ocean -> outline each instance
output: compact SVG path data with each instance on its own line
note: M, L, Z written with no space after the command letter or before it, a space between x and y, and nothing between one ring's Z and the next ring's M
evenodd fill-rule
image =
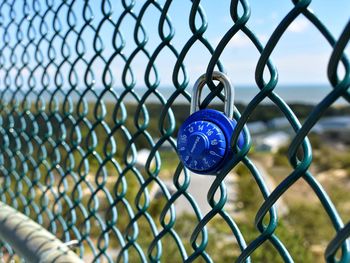
M277 86L274 91L277 94L289 104L297 103L300 104L317 104L332 91L331 86L321 85L301 85L299 86ZM258 94L259 90L257 87L241 86L237 86L235 89L235 97L234 99L236 103L247 104ZM40 95L43 101L48 101L53 97L58 101L63 101L68 90L62 90L61 92L53 94L53 90L47 90ZM175 90L175 87L158 87L157 89L164 99L168 100ZM104 89L94 89L96 95L90 91L83 94L86 101L91 102L95 101ZM9 90L0 90L0 99L8 100L13 96L13 91ZM80 99L80 94L84 93L84 88L80 88L76 90L80 93L74 92L69 94L69 98L73 101L76 101ZM123 102L133 104L139 103L133 95L129 94L123 98ZM144 95L147 89L143 87L135 87L134 91L140 99ZM108 92L102 96L105 102L115 102L116 98ZM159 103L160 101L156 95L150 94L145 103ZM181 93L174 102L177 104L188 103L188 100ZM29 101L33 101L37 99L38 90L30 93L27 97ZM335 105L344 105L348 103L341 98L335 102ZM125 91L123 88L115 88L114 91L119 96ZM24 91L15 95L17 100L22 100L23 96L26 92ZM261 103L268 104L273 103L267 98ZM204 88L202 97L205 97L209 90ZM191 88L188 88L187 92L191 93ZM219 102L220 101L215 99L213 103Z

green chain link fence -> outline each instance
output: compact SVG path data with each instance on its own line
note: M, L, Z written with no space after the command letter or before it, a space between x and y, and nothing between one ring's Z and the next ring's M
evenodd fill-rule
M309 168L312 163L312 149L307 135L328 108L340 97L349 102L350 69L345 50L350 38L350 21L345 27L339 38L335 39L327 28L309 8L311 0L292 1L292 6L264 45L247 23L254 6L247 1L232 0L228 11L231 16L230 27L215 47L205 38L208 22L200 0L184 1L190 36L179 48L173 45L175 30L170 17L173 1L117 1L72 1L34 0L30 1L3 0L0 4L0 141L1 201L10 205L44 226L63 241L78 240L77 252L85 261L104 262L142 262L215 261L215 254L229 252L226 261L250 262L255 251L268 243L284 262L294 262L289 248L280 237L276 203L293 184L303 179L315 193L324 209L322 216L328 218L335 234L323 254L328 262L350 262L350 223L344 224L334 205ZM199 44L210 53L210 61L207 66L207 84L211 91L201 104L204 108L215 98L223 99L221 84L217 86L210 80L214 69L225 70L220 58L228 43L238 33L244 33L260 55L255 71L256 86L260 89L241 113L235 110L238 126L232 138L232 146L236 142L239 132L244 129L246 144L213 180L206 198L211 210L204 214L189 191L191 176L171 152L175 154L177 129L186 116L180 116L175 102L181 98L188 106L191 96L187 89L197 76L189 76L186 67L188 55ZM319 32L332 48L327 70L329 82L333 88L312 110L302 125L290 107L274 90L278 83L277 69L270 57L290 24L299 16L304 16ZM284 115L295 133L288 150L288 157L293 170L270 193L264 177L247 155L251 147L251 139L245 125L258 106L267 96ZM254 180L264 200L256 212L255 223L258 234L248 240L232 215L226 210L227 196L226 175L239 164L245 166ZM161 80L163 68L157 69L157 59L166 51L169 58L169 67L172 71L172 90L169 96L162 95ZM146 62L143 70L145 91L140 93L136 67L141 55ZM175 207L179 199L185 200L192 209L191 215L180 215ZM222 235L213 230L212 222L219 222L229 230ZM4 242L1 252L13 259L15 252ZM139 157L143 148L150 150L146 162L140 165ZM144 18L148 13L157 18L156 23L149 25ZM345 70L342 79L336 74L340 63ZM228 247L221 244L223 236L232 241ZM151 30L156 32L156 39L148 37ZM176 28L177 34L182 34L183 28ZM171 174L162 175L165 168ZM264 76L264 71L268 71L269 77Z

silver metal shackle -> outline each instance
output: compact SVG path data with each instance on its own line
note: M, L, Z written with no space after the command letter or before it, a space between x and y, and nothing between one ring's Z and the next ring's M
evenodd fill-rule
M215 80L220 81L224 86L224 91L225 95L224 100L224 112L226 116L230 119L234 118L233 117L234 103L234 88L226 74L223 73L218 71L214 71L212 76L214 81ZM206 74L202 74L198 79L193 86L191 103L190 112L191 114L199 110L199 106L201 94L203 88L206 83Z

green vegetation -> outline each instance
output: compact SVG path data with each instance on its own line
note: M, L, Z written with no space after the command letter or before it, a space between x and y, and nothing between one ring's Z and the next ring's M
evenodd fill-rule
M254 219L257 211L264 199L248 169L244 165L240 165L234 170L239 176L237 183L238 194L237 201L243 205L239 211L240 215L235 220L239 227L248 245L261 234L254 225ZM279 219L278 226L276 229L275 234L284 244L296 262L315 262L314 257L303 234L304 232L294 231L294 227L299 225L293 221L301 211L293 211L286 216ZM263 245L253 252L251 256L253 262L284 262L280 255L270 241L266 241ZM214 232L229 235L233 235L227 224L224 220L216 219L210 224ZM239 249L236 245L229 261L231 261L239 255ZM216 262L225 262L222 258ZM226 250L221 250L220 252L225 254ZM232 251L232 246L230 250Z
M328 145L322 145L319 150L315 151L314 152L314 162L318 164L317 165L318 171L325 171L333 169L343 169L350 170L350 153L347 148L343 150L335 149L333 148ZM350 176L349 172L347 176Z
M282 196L284 202L288 208L288 213L282 216L276 229L276 233L281 239L294 257L292 251L288 245L294 239L293 235L302 238L298 241L300 250L296 255L304 254L297 262L324 262L323 253L328 243L335 235L335 231L327 213L311 188L302 178ZM346 223L350 218L349 196L345 186L350 184L350 157L349 152L350 146L343 143L341 146L333 147L333 142L325 139L320 136L322 135L312 134L309 137L313 150L313 162L310 170L326 191L343 219ZM288 176L292 170L287 157L287 147L282 147L276 154L264 153L264 157L254 154L254 158L262 160L268 158L272 159L271 165L264 161L265 167L270 175L277 184ZM252 187L250 182L240 184L244 187ZM252 210L256 211L257 207L253 207ZM257 193L250 193L250 195L259 194Z
M160 126L159 118L163 113L164 107L156 104L147 105L147 112L134 105L127 105L123 111L114 112L115 105L106 104L104 118L100 121L97 115L102 113L101 106L94 111L95 104L89 104L84 118L81 117L82 108L71 114L74 121L66 120L63 124L59 124L64 115L62 111L55 113L46 110L49 121L42 118L43 113L39 113L33 108L32 113L36 118L39 128L35 138L43 139L43 147L39 147L38 139L32 139L33 152L30 156L39 163L35 166L28 161L27 183L8 176L4 185L10 189L19 189L22 195L16 198L18 210L25 210L24 197L62 217L69 224L74 224L80 233L88 233L93 245L105 242L98 220L94 217L88 218L77 208L72 206L63 196L67 196L72 201L83 205L89 213L94 213L107 222L111 222L116 211L116 222L113 226L125 236L133 234L126 230L131 219L125 204L127 203L134 212L141 210L136 207L145 205L148 216L152 217L158 232L162 230L160 216L167 201L164 195L153 195L150 203L146 205L146 196L138 194L141 190L140 180L148 180L150 175L144 166L131 165L133 155L131 145L138 151L145 148L150 150L153 143L170 129L169 121L165 121L164 126ZM322 252L329 241L335 234L327 215L315 196L306 203L298 185L284 194L285 202L288 206L287 214L280 216L275 234L284 243L296 262L319 262L323 260ZM336 169L344 170L347 177L331 177L320 180L342 215L350 215L349 196L343 185L349 184L350 174L350 159L349 146L342 150L332 148L317 135L310 135L313 152L315 176ZM242 165L238 165L234 171L238 175L236 209L232 217L238 225L247 243L252 242L260 233L254 225L254 218L263 201L262 195L249 170ZM227 223L221 217L217 216L207 224L209 239L206 251L215 262L230 262L239 255L240 250ZM262 162L276 184L285 178L291 168L287 156L287 148L283 147L275 154L253 152L252 157ZM150 170L162 180L170 181L179 162L176 152L168 146L158 149L160 161L159 165L151 164ZM198 221L191 213L178 215L173 229L181 239L187 254L191 254L193 249L189 239ZM147 217L143 214L136 221L139 231L137 242L145 255L154 237ZM252 253L252 262L284 262L269 240ZM183 262L178 247L169 231L161 240L162 246L162 263L171 257L173 262ZM273 118L283 116L275 106L260 105L249 120L267 121ZM175 138L180 125L189 114L189 107L182 105L172 105L171 109L177 122L173 134L168 134ZM109 248L117 250L122 246L112 228L104 236L109 238ZM304 105L291 105L298 117L302 119L312 110L312 106ZM350 108L330 109L326 114L330 116L350 113ZM129 249L129 262L139 262L140 256L132 245ZM44 209L42 214L44 226L50 226L50 219ZM54 219L58 229L58 235L63 234L63 230L58 219ZM28 145L24 143L20 145L22 154L28 153ZM21 129L19 117L13 116L16 129ZM156 182L151 182L146 189L150 192L156 188ZM22 162L17 162L17 171L24 174ZM5 156L3 161L5 167L10 165L10 159ZM92 252L86 241L83 241L87 254ZM9 127L9 119L3 118L3 127ZM17 143L10 137L9 147L14 147ZM52 140L47 140L48 127L50 127ZM74 189L76 183L83 175L85 180L80 181L78 188ZM32 129L29 124L24 132L32 134ZM205 262L204 258L200 256L196 262ZM244 105L237 105L240 111L244 110ZM35 210L31 208L30 213L35 218ZM124 177L124 185L120 180L121 172ZM103 190L110 192L109 200ZM6 193L6 198L10 201L12 197ZM75 237L74 231L70 229L71 236ZM271 164L263 161L271 158ZM86 228L87 221L90 225L90 230ZM140 197L139 204L134 200ZM97 188L104 189L94 193ZM110 160L104 163L105 158ZM306 189L311 193L311 188Z

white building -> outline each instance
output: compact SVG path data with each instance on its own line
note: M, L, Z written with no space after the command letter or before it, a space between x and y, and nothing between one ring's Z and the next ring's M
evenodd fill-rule
M247 127L250 133L251 134L255 134L262 133L267 131L267 127L265 123L262 121L258 121L254 122L251 122L247 123Z
M257 146L256 147L257 150L264 151L276 152L282 147L286 145L290 142L290 136L288 133L280 131L279 131L268 134L263 135L265 136L260 136L260 137L256 139Z
M338 141L344 143L350 143L350 116L334 116L336 117L331 117L323 118L315 125L311 131L318 134L324 138L325 139L332 141Z
M316 133L333 132L339 132L350 131L350 116L334 116L336 117L331 117L323 118L316 124L312 130L312 131Z

